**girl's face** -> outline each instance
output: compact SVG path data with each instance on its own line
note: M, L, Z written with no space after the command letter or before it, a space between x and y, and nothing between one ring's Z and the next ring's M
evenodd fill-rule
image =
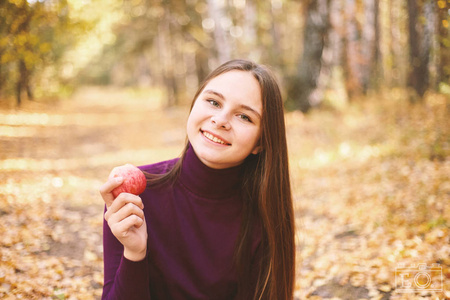
M220 169L236 166L242 163L248 155L258 153L260 149L257 144L260 136L262 109L261 90L258 82L250 72L234 70L222 74L210 80L195 101L187 122L187 132L188 138L196 154L203 163L211 168Z

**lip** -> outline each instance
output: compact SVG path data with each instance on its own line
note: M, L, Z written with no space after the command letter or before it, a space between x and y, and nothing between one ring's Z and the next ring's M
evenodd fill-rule
M204 138L208 140L210 142L214 143L216 145L227 146L231 146L231 143L219 135L216 134L210 131L206 130L204 130L200 129L200 132ZM226 144L215 143L217 142L212 141L204 136L203 133L204 132L206 132L223 141Z

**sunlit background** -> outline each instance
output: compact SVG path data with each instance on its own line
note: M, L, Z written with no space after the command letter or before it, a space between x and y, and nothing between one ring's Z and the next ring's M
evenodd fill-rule
M450 0L303 0L207 0L165 1L141 0L0 0L0 299L99 299L103 285L102 222L103 205L98 189L114 166L129 163L140 165L177 157L183 148L189 105L198 85L207 74L221 63L234 58L246 58L270 66L279 80L285 102L290 164L297 229L296 299L450 299L450 180L450 117ZM439 267L441 271L429 271L435 288L428 286L402 293L395 271L399 264L410 266L420 263Z

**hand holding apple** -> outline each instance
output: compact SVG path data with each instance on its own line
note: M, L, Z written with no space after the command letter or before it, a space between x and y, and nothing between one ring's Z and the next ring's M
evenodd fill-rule
M111 191L115 199L119 194L124 192L129 193L136 195L143 193L146 187L146 180L145 176L141 170L135 166L130 164L125 164L125 165L114 168L110 174L110 178L121 177L123 178L123 183Z
M146 178L142 171L131 164L127 164L122 166L114 168L109 175L109 180L100 187L100 193L106 205L106 210L104 217L112 233L124 247L123 255L128 259L134 261L142 260L146 256L147 240L147 229L144 212L144 206L139 195L145 190L146 184Z

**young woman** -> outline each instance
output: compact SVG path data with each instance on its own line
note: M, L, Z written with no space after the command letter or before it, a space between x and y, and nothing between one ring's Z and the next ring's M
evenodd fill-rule
M222 65L210 74L199 88L194 98L187 124L187 143L180 158L140 167L147 177L147 189L139 196L123 193L114 200L111 191L122 183L121 179L109 179L99 190L106 204L104 228L104 286L102 299L271 299L275 300L292 299L293 295L295 260L294 219L290 185L282 98L276 80L266 67L244 60L233 60Z

